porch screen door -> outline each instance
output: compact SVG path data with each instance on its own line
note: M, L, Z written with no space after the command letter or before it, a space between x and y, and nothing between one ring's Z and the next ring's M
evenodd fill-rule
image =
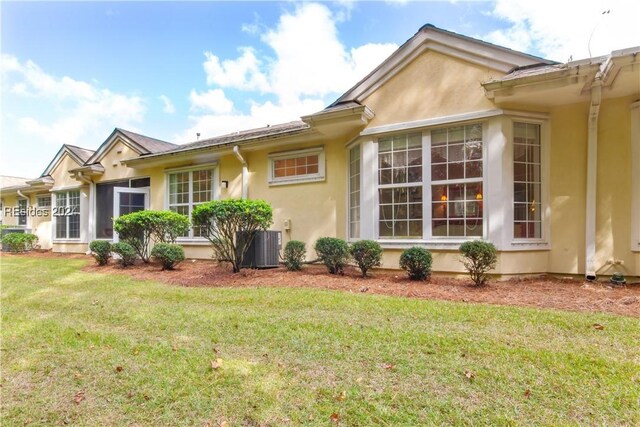
M138 188L116 187L114 189L114 209L113 216L114 220L120 216L130 213L148 209L149 205L149 188ZM117 233L114 230L113 241L118 243L119 239Z

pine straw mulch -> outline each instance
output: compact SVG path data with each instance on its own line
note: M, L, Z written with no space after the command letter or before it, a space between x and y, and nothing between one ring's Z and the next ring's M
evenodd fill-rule
M640 283L631 283L624 286L612 286L608 281L587 282L570 278L558 278L547 276L528 278L516 278L504 281L492 280L485 287L477 288L467 279L435 275L427 282L410 281L401 270L376 270L367 278L362 278L356 268L348 267L343 276L330 275L322 265L307 265L302 272L289 272L283 267L261 270L244 270L234 275L229 267L209 260L188 260L178 265L174 271L162 271L158 263L140 264L124 269L112 262L106 266L100 267L92 263L82 269L87 272L111 274L126 274L138 279L155 280L173 285L191 287L256 287L263 286L315 288L337 290L355 293L367 293L416 298L556 309L587 312L606 312L635 317L640 317ZM7 255L12 256L65 257L93 260L89 256L33 252L27 255Z

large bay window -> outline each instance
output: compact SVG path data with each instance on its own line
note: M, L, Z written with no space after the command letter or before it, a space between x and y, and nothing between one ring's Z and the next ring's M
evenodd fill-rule
M378 143L378 199L379 205L378 216L378 234L380 238L421 238L423 233L422 184L423 172L422 137L420 133L403 135L381 138Z
M432 236L437 237L465 237L470 236L481 237L483 233L483 139L481 123L435 130L431 132L431 192Z
M542 239L542 221L541 217L542 207L541 151L540 124L514 122L513 127L513 143L514 199L513 212L514 216L513 235L514 239Z
M194 207L203 203L214 199L214 171L211 167L206 169L190 170L173 172L168 174L168 206L170 210L190 217ZM192 227L188 235L182 237L203 237L203 230L199 227Z
M55 239L80 239L80 191L76 190L75 191L57 192L55 199L55 209L54 213L55 221Z

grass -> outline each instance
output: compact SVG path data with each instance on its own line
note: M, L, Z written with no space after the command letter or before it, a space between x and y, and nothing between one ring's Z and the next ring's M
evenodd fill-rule
M640 425L640 319L617 316L418 300L318 290L274 288L240 289L181 288L152 282L138 282L126 276L82 273L83 260L18 257L3 257L2 273L2 425L287 425L416 425L423 424L476 425ZM221 358L221 366L213 370L210 363Z

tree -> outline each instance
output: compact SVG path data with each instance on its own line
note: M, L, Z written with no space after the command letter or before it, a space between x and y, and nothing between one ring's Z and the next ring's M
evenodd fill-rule
M218 260L231 263L234 273L239 272L245 254L252 242L256 231L265 230L273 223L272 207L266 202L262 200L232 199L212 201L196 206L192 213L192 221L195 226L202 227L205 236L210 242Z

